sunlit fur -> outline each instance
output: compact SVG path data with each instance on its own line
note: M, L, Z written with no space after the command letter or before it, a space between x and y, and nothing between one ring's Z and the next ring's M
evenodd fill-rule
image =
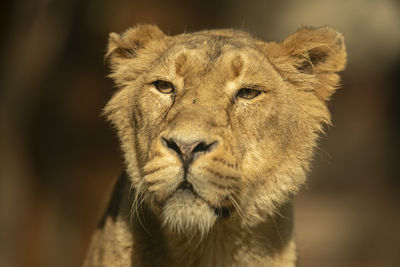
M175 249L167 254L173 267L173 261L187 264L182 266L224 266L207 262L203 257L210 256L205 244L216 246L226 238L235 249L226 244L219 248L222 265L231 266L294 266L295 257L290 207L292 197L304 182L317 139L325 124L331 124L326 102L339 84L339 76L335 73L344 69L346 54L342 36L330 28L302 28L281 43L265 42L238 30L216 30L170 36L164 34L156 26L140 25L120 35L114 33L110 35L107 57L112 69L110 76L116 83L118 90L106 106L105 114L117 130L134 196L130 214L132 224L141 223L146 230L146 214L150 214L166 240L166 247ZM212 151L200 154L190 165L186 173L179 155L165 144L165 139L178 139L188 143L201 139L206 144L216 143ZM175 91L171 94L159 92L152 82L159 80L172 83ZM238 97L237 92L242 88L254 88L262 93L250 99ZM280 229L288 234L274 242L271 233ZM259 243L251 241L251 236L265 234L267 239ZM184 179L191 184L193 191L179 189ZM138 267L144 265L143 257L136 255ZM228 216L222 216L222 210L229 211ZM244 243L249 253L244 253ZM253 253L266 250L262 254ZM288 223L282 222L283 217Z

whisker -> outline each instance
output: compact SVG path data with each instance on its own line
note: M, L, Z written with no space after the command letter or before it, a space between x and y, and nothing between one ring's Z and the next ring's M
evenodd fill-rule
M243 220L244 220L243 214L241 213L240 208L238 204L234 198L233 196L229 195L228 196L228 197L231 201L233 205L235 208L235 209L238 213L239 217ZM234 196L237 194L233 193Z
M293 221L292 218L290 218L282 214L278 208L275 212L276 214L280 216L280 217L289 221Z
M143 183L139 184L134 200L132 204L131 211L131 219L129 220L133 221L133 217L135 214L140 224L145 231L149 234L141 218L141 212L143 215L143 208L142 204L146 194L144 193L146 192L145 189L146 189Z
M237 197L240 201L240 196L239 198L235 191L239 191L239 187L237 185L231 186L227 186L227 182L226 180L222 180L222 181L225 185L225 189L228 189L229 193L227 196L229 200L230 200L238 214L241 219L244 220L244 217L237 202L234 198ZM210 180L209 182L220 188L223 188L223 186L214 182Z
M284 245L284 242L280 232L278 228L273 215L269 216L271 217L273 223L279 237L281 244Z

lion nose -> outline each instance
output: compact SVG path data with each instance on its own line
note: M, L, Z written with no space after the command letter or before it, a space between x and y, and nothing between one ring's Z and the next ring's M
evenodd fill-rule
M186 142L179 140L176 138L162 138L163 145L171 150L177 153L180 158L185 166L187 166L195 160L199 155L204 154L210 152L216 148L218 144L218 141L208 142L202 140L198 140L191 142Z

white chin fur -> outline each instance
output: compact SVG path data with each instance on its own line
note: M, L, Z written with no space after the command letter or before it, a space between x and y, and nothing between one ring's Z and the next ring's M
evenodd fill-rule
M199 234L202 236L208 233L211 229L217 217L209 206L201 199L195 196L191 192L185 191L177 191L169 198L165 204L162 213L163 219L163 226L173 232L182 233L189 237Z

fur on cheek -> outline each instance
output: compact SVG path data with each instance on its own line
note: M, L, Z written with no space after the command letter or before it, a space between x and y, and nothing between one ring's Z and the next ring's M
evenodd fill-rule
M279 161L275 162L270 158L272 165L266 165L259 161L261 156L254 152L250 158L252 163L257 162L260 164L251 164L251 169L244 170L245 175L244 179L247 185L242 193L241 202L241 210L244 215L242 219L242 226L246 227L250 227L263 222L275 213L279 211L281 205L289 201L292 195L296 193L305 181L308 165L305 160L297 160L289 156L281 158ZM306 158L310 157L312 153L307 153Z

